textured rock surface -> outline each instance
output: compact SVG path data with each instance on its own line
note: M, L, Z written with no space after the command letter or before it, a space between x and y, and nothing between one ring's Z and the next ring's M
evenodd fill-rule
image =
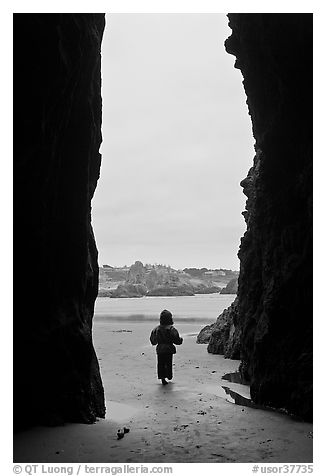
M241 69L256 142L256 156L252 167L242 185L248 198L244 214L248 229L242 239L239 254L241 262L238 295L238 323L242 336L241 347L242 373L251 382L251 394L255 402L284 408L306 419L312 419L312 14L229 14L232 35L226 42L227 51L236 56L236 67Z
M237 297L232 304L220 314L214 324L204 327L197 336L196 343L208 343L207 351L214 354L224 354L226 358L236 359L240 359L240 329L237 325L238 321L238 307L237 309L238 300Z
M136 261L132 266L114 267L107 265L99 268L99 295L119 297L120 292L125 298L128 294L128 285L146 286L146 290L143 294L156 290L162 296L165 288L169 295L178 295L176 288L180 287L180 295L184 295L185 291L189 295L218 293L223 288L234 278L238 278L239 272L221 269L209 270L206 268L186 268L187 272L183 270L174 269L170 266L159 264L152 265L148 263L145 266L141 261ZM116 291L111 293L112 289Z
M203 328L201 330L197 336L196 341L196 343L201 344L207 344L209 341L214 327L215 323L214 323L210 325L207 325Z
M126 297L157 296L192 296L195 294L209 294L219 292L221 288L215 285L211 276L207 277L193 279L190 275L180 270L175 270L169 266L161 265L153 265L147 264L144 266L142 262L136 261L128 270L100 268L100 285L99 296L104 297ZM116 282L117 277L121 278L122 282ZM225 280L231 280L228 276Z
M145 268L142 262L138 261L136 261L130 268L127 277L126 284L144 284L145 278Z
M91 200L99 177L101 132L101 102L100 51L104 22L104 14L14 14L14 172L15 278L23 265L28 276L15 299L14 333L14 414L16 426L41 423L57 424L63 421L94 422L97 416L103 417L105 413L104 396L97 358L92 344L92 317L98 286L97 251L91 225Z
M236 279L232 279L226 286L226 287L221 290L220 294L237 294L238 286L238 278L234 278Z
M190 286L186 284L182 284L180 285L163 285L159 287L153 289L147 292L147 296L193 296L194 294L192 286Z
M120 284L117 288L108 292L109 293L108 295L112 298L133 298L142 297L146 294L147 290L145 286L142 284Z

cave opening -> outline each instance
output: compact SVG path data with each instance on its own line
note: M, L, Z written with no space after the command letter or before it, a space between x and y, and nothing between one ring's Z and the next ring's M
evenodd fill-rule
M92 203L92 221L99 253L99 296L96 302L94 324L95 345L99 359L108 400L117 399L119 392L111 389L121 387L122 372L118 372L116 386L104 368L105 362L115 357L100 355L105 347L103 339L115 339L125 350L113 347L112 354L122 352L127 361L129 343L135 338L148 342L149 334L163 308L171 306L175 323L187 337L192 336L193 341L202 327L213 322L218 315L234 301L236 288L229 294L217 295L216 291L225 287L231 279L236 282L239 265L237 254L241 237L246 229L242 214L246 199L239 184L251 166L254 153L254 143L241 72L234 68L234 58L225 51L224 42L231 33L226 14L106 14L107 24L102 41L101 56L103 114L101 151L102 157L100 178ZM194 295L193 303L184 297ZM187 270L201 275L195 276L187 274ZM108 333L106 323L114 327ZM169 301L172 291L176 296ZM145 330L139 335L141 325ZM154 352L151 358L155 364Z
M92 331L100 332L98 311L93 324L94 306L98 291L98 255L91 223L91 203L98 180L101 160L101 45L105 19L103 14L14 14L14 259L14 418L17 429L38 424L57 426L65 422L92 423L105 416L105 398L102 382L114 375L117 383L108 387L109 399L114 395L129 416L141 407L147 420L142 428L134 427L129 436L145 443L145 450L135 455L131 444L128 459L143 461L149 444L160 461L166 461L172 453L176 461L189 461L190 449L195 461L230 461L235 432L219 455L200 448L188 448L188 431L193 442L201 425L209 429L214 447L222 447L216 424L229 431L228 421L233 418L250 423L253 437L236 456L236 461L257 461L260 456L260 420L247 410L232 407L217 398L215 381L218 372L233 374L238 370L238 362L211 355L202 347L203 366L197 365L190 346L194 331L185 332L182 350L175 359L178 385L153 385L155 363L150 345L138 348L133 339L143 312L131 324L106 330L115 334L117 364L110 360L110 368L102 366L101 351L110 352L104 335L101 347L94 338L99 360L94 350ZM232 33L226 44L227 51L236 57L236 65L242 71L255 141L256 157L242 186L248 199L245 216L247 230L241 241L240 256L241 264L237 306L231 307L233 319L227 342L238 336L241 344L241 376L250 382L251 397L255 404L285 409L305 420L293 426L292 422L275 414L264 421L265 428L273 432L283 461L311 461L312 379L312 30L312 14L228 14ZM199 141L182 158L182 172L174 167L181 152L176 140L170 162L163 153L154 164L162 183L156 187L162 194L158 202L147 196L148 202L164 203L169 183L174 183L178 201L169 202L168 213L158 206L156 216L170 217L172 208L177 225L180 221L179 204L185 198L184 181L197 200L196 209L189 204L187 218L191 217L190 236L200 237L201 249L210 250L198 219L207 216L200 202L201 194L220 211L222 202L205 193L217 190L210 182L190 181L190 175L198 161L208 180L220 175L202 157L201 145L205 144L213 116L194 114L194 93L188 116L182 120L165 96L163 87L151 97L161 97L168 108L166 124L174 124L170 138ZM15 461L53 461L54 452L58 461L74 458L85 437L100 461L107 461L107 438L116 439L115 428L103 419L96 425L68 425L53 432L49 429L21 432L17 441ZM186 79L200 77L206 52L198 49L202 32L192 24L190 39L195 39L190 64L181 89L189 94L191 84ZM171 445L163 448L155 425L176 409L183 417L165 436L176 436ZM150 144L151 133L141 135L135 126L143 127L141 118L131 118L127 106L116 124L121 139L121 125L128 116L131 121L130 130ZM134 385L130 394L130 384L118 368L125 359L133 360L134 373L141 388ZM204 136L195 135L196 127L186 134L182 127L198 115L204 122ZM140 168L142 178L131 199L136 205L141 185L150 186L143 178L150 167L144 159ZM164 77L166 85L173 88L182 54ZM184 367L189 369L202 389L195 396ZM166 133L154 135L156 150L165 151ZM136 68L131 68L125 76L134 76L135 96L142 83ZM94 222L99 248L103 251L96 214L99 209L94 201ZM171 30L166 38L174 55L180 53ZM65 449L53 452L58 441L54 435L64 436ZM177 400L170 410L160 404L160 398ZM124 231L137 242L138 231L131 225ZM112 461L121 461L121 452L111 445ZM173 244L179 240L177 232L164 235L165 222L158 229L164 237L173 235ZM284 447L282 435L285 431L295 436ZM19 281L22 268L27 275L23 287ZM130 206L129 202L116 207L117 214ZM207 222L216 223L214 206ZM195 411L187 412L192 398L196 401ZM46 435L46 447L39 445L40 435ZM89 460L89 448L77 457ZM128 350L128 356L120 354L124 341ZM125 166L125 171L137 178L137 172ZM178 247L178 259L188 247ZM153 403L143 407L144 395ZM132 302L150 302L127 299L134 313ZM193 64L202 65L191 75ZM188 360L182 369L181 354ZM186 436L182 446L173 444ZM169 263L165 256L159 256L160 261ZM113 159L103 158L103 166ZM128 98L126 83L121 83ZM188 326L195 325L191 315ZM159 57L156 50L151 62ZM191 258L199 253L194 248ZM205 237L213 233L209 227ZM124 36L126 50L130 47Z
M121 266L140 260L144 263L164 263L180 270L188 266L239 269L237 254L240 238L246 229L242 214L246 199L239 184L252 164L254 152L254 139L240 70L234 68L234 58L225 51L224 42L231 33L226 14L107 14L107 24L102 41L101 54L103 115L102 128L103 136L101 174L92 203L92 216L99 253L99 264Z

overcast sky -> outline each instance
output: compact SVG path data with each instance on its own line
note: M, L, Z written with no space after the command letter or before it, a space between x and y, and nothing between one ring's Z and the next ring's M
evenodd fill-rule
M234 69L234 57L224 51L224 41L231 34L225 14L106 14L106 27L102 47L103 138L101 175L92 205L93 222L99 254L99 264L122 265L140 260L146 263L165 263L177 268L198 267L240 269L237 254L241 237L246 229L242 214L246 199L239 184L252 164L254 154L252 133L240 71Z

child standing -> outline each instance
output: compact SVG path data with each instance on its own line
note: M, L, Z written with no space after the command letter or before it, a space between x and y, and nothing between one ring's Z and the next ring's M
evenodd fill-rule
M157 367L158 379L161 379L163 385L168 385L166 378L170 380L172 379L172 367L173 355L177 352L174 344L181 345L183 341L178 332L173 326L172 313L167 310L163 310L160 315L160 325L153 329L150 336L150 341L152 345L157 345L156 349L157 355Z

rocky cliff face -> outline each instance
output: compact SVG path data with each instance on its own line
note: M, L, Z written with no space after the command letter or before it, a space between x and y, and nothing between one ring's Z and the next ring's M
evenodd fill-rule
M237 294L238 286L238 279L236 278L234 279L232 279L226 286L226 287L221 290L220 294Z
M215 323L204 327L198 335L196 340L198 344L206 343L208 344L207 351L214 354L224 354L226 358L236 359L240 359L240 353L241 331L240 327L238 325L238 300L237 297L232 304L219 315Z
M144 284L145 280L145 268L142 262L138 261L136 261L130 268L127 277L126 284Z
M284 408L306 419L312 419L312 14L229 14L232 35L226 42L227 51L236 56L235 67L240 68L244 78L244 86L256 144L256 156L252 167L242 185L248 198L244 214L248 229L241 241L239 256L241 263L238 294L238 324L242 337L241 347L242 373L251 383L251 394L255 402Z
M104 396L97 359L92 342L92 317L98 285L97 251L91 225L91 201L99 175L100 159L99 148L101 141L101 99L100 52L104 21L103 14L14 14L14 195L15 277L19 275L18 265L26 271L26 279L15 295L14 339L14 413L16 426L40 423L55 424L65 421L92 422L105 415Z
M207 294L220 292L220 288L216 286L210 277L198 278L194 279L188 274L164 265L153 265L147 264L144 266L142 262L136 261L127 272L116 271L113 267L109 271L105 268L100 269L100 284L99 297L126 298L130 298L148 296L192 296L195 294ZM123 281L116 283L116 288L110 287L114 283L113 279L119 274ZM226 280L232 279L227 276Z

